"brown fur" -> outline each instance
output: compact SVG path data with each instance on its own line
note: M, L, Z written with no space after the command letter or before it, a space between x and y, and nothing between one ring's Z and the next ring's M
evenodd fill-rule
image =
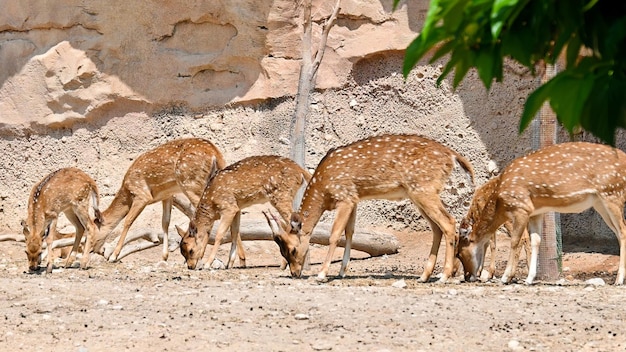
M33 187L29 199L27 220L22 222L23 232L26 239L26 250L30 271L36 271L40 263L42 242L45 238L49 249L55 237L56 229L55 223L60 213L64 213L76 229L76 237L72 251L77 251L84 231L87 230L87 240L84 247L81 268L86 269L89 261L89 254L98 237L98 230L97 226L102 220L102 215L98 209L99 199L98 189L93 179L79 169L73 168L64 168L51 173ZM47 272L52 272L54 253L49 253L47 263ZM88 213L91 208L94 213L93 217ZM69 256L65 266L71 263Z
M254 204L260 204L269 201L279 212L283 219L287 219L292 211L292 201L297 191L305 181L309 181L311 177L309 173L290 159L276 156L254 156L239 161L218 172L206 188L199 203L195 216L191 222L187 232L178 229L182 239L180 248L189 269L195 269L199 261L203 258L213 224L216 220L220 219L220 224L217 230L215 241L207 261L209 265L213 262L222 239L230 226L232 242L227 268L234 262L235 249L237 249L241 265L245 267L245 256L239 232L241 209L245 208Z
M530 234L532 250L529 274L526 280L528 284L532 283L536 274L537 250L542 221L542 214L549 211L578 213L592 206L598 211L610 228L615 232L620 244L620 263L615 284L623 284L626 268L626 225L623 219L623 208L626 201L626 154L620 150L604 145L582 142L570 142L543 148L523 157L517 158L503 170L496 188L489 192L477 193L483 197L482 210L475 214L471 232L461 237L458 249L458 255L464 267L466 279L475 278L483 260L486 244L500 226L507 222L511 222L511 248L509 260L502 278L502 282L508 282L513 278L518 258L520 240L527 227Z
M446 281L452 274L454 265L455 245L457 237L454 218L445 210L439 195L457 161L474 179L472 165L456 152L434 141L414 135L384 135L361 140L329 151L317 167L311 181L306 189L300 210L292 215L290 223L284 225L285 231L275 234L275 238L290 266L292 276L299 277L307 254L311 233L324 211L336 209L337 213L330 235L328 253L318 277L325 280L335 248L344 232L346 236L346 247L339 276L344 276L349 259L350 245L355 225L357 202L368 199L382 199L397 200L409 198L429 222L434 234L430 257L420 280L425 281L429 279L434 268L441 237L445 235L446 253L444 273L440 281Z
M174 140L144 153L137 158L126 172L122 184L110 206L103 213L104 221L101 232L104 239L111 233L121 220L125 218L124 225L117 246L109 258L110 262L116 260L124 244L128 230L135 220L147 205L157 202L163 202L163 212L162 227L164 236L162 258L167 261L168 255L168 230L172 205L177 205L175 195L184 194L195 208L198 203L212 170L224 168L225 164L224 157L217 147L207 140L196 138ZM196 209L186 209L181 209L190 219ZM97 247L95 251L100 251L102 247Z

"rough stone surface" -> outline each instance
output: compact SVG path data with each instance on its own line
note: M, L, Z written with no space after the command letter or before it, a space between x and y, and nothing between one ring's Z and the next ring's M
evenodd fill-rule
M25 217L29 189L46 174L61 167L78 166L96 179L102 195L102 209L109 204L127 168L140 153L175 138L193 136L206 137L220 147L229 163L254 154L288 155L288 142L300 61L301 13L293 1L252 0L179 2L175 1L143 1L139 2L59 0L51 3L33 0L4 2L0 19L0 147L4 152L0 156L0 232L20 232L20 220ZM312 100L307 130L307 167L312 171L328 149L379 133L417 133L439 141L466 156L474 164L478 184L482 184L494 169L502 169L510 160L531 150L531 133L517 134L517 125L525 98L539 83L516 65L506 64L504 81L487 92L473 72L455 92L447 80L439 87L435 86L443 63L420 63L405 81L401 73L403 50L421 28L428 4L425 0L406 1L393 13L391 0L369 1L343 0L336 26L331 31ZM397 229L426 229L428 225L409 202L368 201L359 206L358 225L381 225ZM445 205L458 220L464 213L474 190L464 173L457 168L443 195ZM588 212L581 216L564 216L564 231L574 236L596 235L613 236L597 215ZM330 12L332 1L314 1L314 43L319 39L320 24ZM149 206L135 226L159 227L161 206ZM172 224L184 224L186 220L176 213Z

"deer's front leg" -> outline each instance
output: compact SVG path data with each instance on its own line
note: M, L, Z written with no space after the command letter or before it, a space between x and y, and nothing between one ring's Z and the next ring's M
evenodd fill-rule
M235 217L239 211L239 209L230 210L228 209L222 212L219 225L217 229L215 238L213 246L210 251L209 256L206 263L211 267L212 264L216 257L219 247L226 232L231 225ZM207 234L207 237L211 234Z
M163 210L162 219L163 241L162 257L163 261L167 261L169 254L169 242L168 231L171 218L171 214L173 201L173 198L169 198L162 201Z
M246 266L245 252L243 246L240 233L240 224L241 212L237 212L236 216L234 217L230 227L231 233L231 247L229 255L229 259L226 267L229 268L234 265L235 259L235 255L238 255L241 267L245 268Z
M355 228L356 212L356 207L354 207L351 213L345 228L345 234L346 240L345 244L344 251L341 268L339 274L341 278L345 277L346 272L350 258L351 244Z
M521 237L528 225L528 215L525 211L517 209L513 215L513 230L511 233L511 242L509 258L505 271L501 279L502 283L510 283L515 274L519 258L519 246Z
M136 219L144 209L148 203L143 201L136 197L128 213L124 222L124 226L119 238L118 242L113 253L108 257L109 262L115 262L119 256L121 250L125 243L126 237L129 229Z
M336 217L332 227L329 239L329 248L325 259L321 269L316 278L320 281L326 281L327 276L334 252L339 242L349 220L352 212L356 205L350 202L344 202L338 203L337 208Z

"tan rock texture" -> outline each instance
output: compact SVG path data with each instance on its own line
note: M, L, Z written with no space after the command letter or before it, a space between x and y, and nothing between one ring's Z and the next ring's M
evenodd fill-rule
M31 186L52 170L70 166L80 167L95 179L102 194L103 209L109 204L127 168L139 154L174 138L193 136L209 138L221 149L229 163L256 154L288 155L288 138L300 66L302 10L296 1L283 0L109 1L84 0L22 1L0 0L0 150L0 232L19 232ZM507 64L505 80L487 92L474 73L454 92L447 80L438 88L435 82L441 72L441 62L420 64L406 80L401 73L404 49L419 32L428 7L429 0L403 0L396 11L392 11L393 0L342 0L339 17L329 36L326 53L319 72L307 128L307 167L312 170L329 149L378 133L419 133L455 149L472 161L481 185L493 171L503 168L510 160L531 150L532 133L517 134L517 125L525 98L539 83L518 66ZM358 226L426 229L427 224L409 202L370 201L359 206ZM458 168L442 199L458 220L468 205L474 188ZM314 48L324 19L330 12L335 1L314 0ZM574 223L572 232L579 236L597 232L613 235L589 214L583 223ZM135 226L160 227L160 205L155 205L142 215ZM186 220L177 213L172 223L183 225Z

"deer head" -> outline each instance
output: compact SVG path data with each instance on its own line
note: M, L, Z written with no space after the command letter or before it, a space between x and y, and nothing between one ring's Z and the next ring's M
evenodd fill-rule
M459 227L459 243L457 247L457 258L459 258L464 268L464 274L466 281L475 281L479 270L482 266L486 250L489 242L487 237L478 242L470 235L476 226L488 226L480 215L493 209L498 185L500 181L500 176L496 176L480 187L476 190L466 216L461 221Z
M286 259L289 266L292 277L300 277L305 264L309 246L310 236L301 236L302 218L298 213L292 213L289 224L287 224L269 210L263 213L272 231L274 241L278 244L282 256Z
M199 250L201 245L197 241L197 236L198 230L196 225L194 221L190 219L188 230L186 231L182 230L178 225L175 226L179 235L181 236L180 251L184 258L187 264L188 269L193 270L197 267L201 259L201 251Z
M29 227L26 221L22 220L21 223L26 241L26 248L25 252L27 256L28 262L28 267L30 272L38 271L41 263L41 257L42 249L40 241L42 240L35 238L31 234Z

